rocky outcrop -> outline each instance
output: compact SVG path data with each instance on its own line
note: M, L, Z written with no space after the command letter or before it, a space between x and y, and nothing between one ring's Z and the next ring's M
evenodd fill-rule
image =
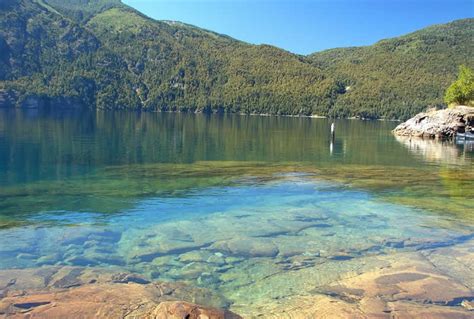
M6 317L19 318L151 318L212 318L216 319L225 318L236 319L241 317L231 312L216 307L224 306L219 299L200 288L195 288L179 283L170 283L150 282L139 276L126 273L115 273L111 274L106 270L102 271L83 268L63 267L18 270L5 270L0 272L0 318ZM207 303L206 307L194 303Z
M417 114L416 116L397 126L393 131L395 135L404 136L424 137L433 138L449 138L454 136L458 133L470 132L474 132L474 107L462 106L455 106L457 107L440 110L435 110Z

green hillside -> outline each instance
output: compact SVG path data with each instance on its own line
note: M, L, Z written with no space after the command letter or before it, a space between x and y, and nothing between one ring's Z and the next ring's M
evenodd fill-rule
M52 7L56 10L61 14L74 20L78 21L82 23L86 21L95 15L108 9L116 7L123 7L123 6L120 0L36 0L42 2Z
M416 32L400 37L381 41L371 46L365 47L334 49L314 54L309 57L313 63L319 67L326 73L343 80L350 87L347 93L339 97L334 107L337 114L344 116L351 114L351 110L358 110L362 116L371 117L382 115L390 118L397 117L405 118L424 109L429 105L436 106L442 105L444 93L447 87L455 80L459 65L464 64L474 66L474 19L463 19L448 24L432 26Z
M472 40L474 19L461 20L445 25L431 27L403 37L382 41L370 47L331 50L304 57L267 45L250 45L229 37L178 22L156 21L123 4L118 0L3 0L0 9L0 105L35 106L43 104L53 107L70 104L109 109L137 109L171 111L260 113L271 114L354 116L377 118L405 118L430 105L442 105L445 88L455 79L459 64L473 65L473 61L469 54L474 49Z

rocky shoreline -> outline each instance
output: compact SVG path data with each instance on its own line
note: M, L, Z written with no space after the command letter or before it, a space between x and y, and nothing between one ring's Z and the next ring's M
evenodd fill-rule
M153 318L157 319L174 318L211 318L218 319L222 318L237 319L242 317L222 308L227 305L225 300L209 291L201 288L197 288L181 283L151 282L138 275L121 272L110 272L110 270L75 267L43 267L34 269L14 269L0 271L0 318Z
M474 107L464 106L457 106L453 108L438 110L432 110L422 113L420 113L407 121L397 126L393 131L394 134L400 136L424 137L431 138L451 138L460 133L470 132L474 133Z

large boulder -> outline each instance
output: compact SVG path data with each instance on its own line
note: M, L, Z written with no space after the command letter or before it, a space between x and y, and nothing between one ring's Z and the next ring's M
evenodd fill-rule
M408 136L436 138L447 138L455 136L457 133L474 132L474 107L462 106L455 106L457 107L440 110L434 110L419 114L405 122L399 125L393 130L394 134L401 136Z

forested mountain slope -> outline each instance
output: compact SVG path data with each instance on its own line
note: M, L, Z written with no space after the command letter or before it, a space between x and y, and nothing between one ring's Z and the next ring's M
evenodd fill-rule
M368 47L329 50L306 57L293 54L271 46L247 44L229 37L181 23L153 20L116 0L2 0L0 7L0 105L35 106L42 104L58 107L71 104L108 109L129 109L286 114L405 118L430 105L442 105L444 90L455 77L459 64L472 65L474 19L461 20L449 24L431 27L403 37L383 41Z
M322 69L325 74L330 74L335 78L342 79L350 89L346 94L339 96L334 109L341 115L347 115L346 111L357 110L362 116L371 117L381 114L390 117L401 117L405 118L424 109L429 105L439 105L443 103L443 96L446 89L456 77L459 65L464 64L474 67L474 19L465 19L442 25L435 25L401 37L381 41L371 46L350 48L334 49L314 54L309 57L313 63Z

